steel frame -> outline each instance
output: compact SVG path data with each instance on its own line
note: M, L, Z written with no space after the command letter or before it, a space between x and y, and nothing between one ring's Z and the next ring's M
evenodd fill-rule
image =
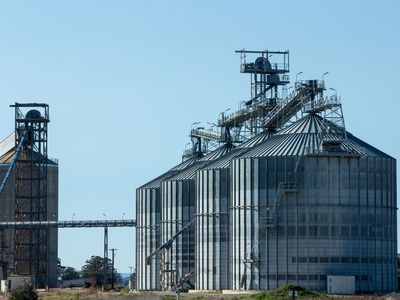
M15 207L14 218L16 222L37 221L47 221L47 166L48 162L47 145L47 137L49 118L49 108L47 104L41 103L28 103L24 104L16 103L10 106L15 108L15 146L16 150L23 142L22 154L17 157L14 170L15 178ZM16 228L14 232L14 272L19 275L25 275L34 276L37 287L45 287L48 283L47 271L48 251L48 228ZM22 141L25 131L27 134L27 139Z

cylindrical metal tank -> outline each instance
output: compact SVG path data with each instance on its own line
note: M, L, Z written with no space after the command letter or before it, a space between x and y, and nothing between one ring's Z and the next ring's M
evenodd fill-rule
M8 276L14 273L14 265L15 229L2 229L0 232L0 280L6 280ZM59 172L58 162L50 160L48 160L47 169L47 220L53 221L58 219L58 170ZM48 230L47 257L47 270L48 286L51 288L57 287L58 267L57 263L58 257L58 228L52 228ZM10 222L15 221L15 180L13 171L12 171L0 196L0 222ZM0 182L2 182L13 159L15 154L15 136L12 134L0 143Z
M196 214L197 218L196 227L196 289L201 290L213 290L230 289L229 270L229 214L230 192L230 176L229 163L234 157L239 155L251 147L253 147L270 136L269 132L263 132L225 155L208 164L196 172Z
M346 139L338 127L316 115L310 114L244 154L232 160L231 245L231 277L233 289L271 289L287 283L297 284L315 290L327 290L327 275L351 275L355 277L356 292L382 292L395 291L397 286L396 163L394 159L348 133Z
M195 217L196 209L195 205L196 201L196 194L195 179L196 171L208 163L222 156L231 150L231 145L225 145L212 152L196 162L188 168L162 181L161 186L161 199L162 203L161 207L162 241L165 242L180 229L188 223ZM161 263L161 275L162 289L167 290L174 286L178 279L191 271L195 271L195 226L192 226L177 237L168 251L162 252ZM195 279L196 275L187 284L192 288L194 288Z
M136 262L137 290L161 290L160 279L160 261L158 257L151 260L150 265L146 265L145 260L148 256L160 246L161 238L160 217L161 219L161 196L160 189L161 181L171 176L180 171L183 171L197 160L194 158L183 162L165 173L142 186L136 190L136 218L137 222L136 233Z

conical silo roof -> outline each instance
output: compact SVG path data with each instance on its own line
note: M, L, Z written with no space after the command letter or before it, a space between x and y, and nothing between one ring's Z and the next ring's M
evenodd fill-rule
M159 188L162 181L175 174L180 171L184 170L190 166L198 160L198 158L193 158L185 161L177 165L161 175L155 178L138 188L138 189L155 188Z
M242 157L282 156L297 156L315 154L320 154L321 139L341 141L337 147L338 151L352 155L378 157L389 157L388 155L357 138L350 133L346 131L347 139L342 138L343 131L338 126L316 114L309 114L289 126L267 140L263 142L241 156Z
M201 158L194 162L191 166L180 172L178 172L171 176L167 178L164 179L167 180L178 180L193 179L195 176L197 170L203 167L212 161L213 161L221 157L227 156L226 155L226 154L232 151L233 147L231 144L224 144L226 145L222 146Z
M253 147L266 140L273 135L272 133L267 131L264 131L259 134L248 140L236 148L231 151L227 154L211 162L203 167L203 169L216 169L225 168L229 167L229 162L234 158L242 154L247 151Z

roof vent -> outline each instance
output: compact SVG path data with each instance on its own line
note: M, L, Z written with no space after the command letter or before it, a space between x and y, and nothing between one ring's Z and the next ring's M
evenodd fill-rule
M343 140L339 140L335 139L329 140L326 139L321 141L320 150L322 152L333 152L335 153L340 152L344 152L342 148L341 149L342 141Z

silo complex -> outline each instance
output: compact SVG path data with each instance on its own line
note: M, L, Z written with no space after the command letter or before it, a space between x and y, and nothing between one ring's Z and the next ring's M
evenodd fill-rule
M241 57L241 72L250 74L252 98L242 103L238 110L228 115L221 113L218 122L219 131L192 128L193 155L176 168L155 179L137 190L137 279L139 290L175 289L186 283L185 288L201 290L269 290L288 283L302 286L314 290L327 291L328 276L343 276L354 281L355 293L376 293L397 291L397 227L396 160L346 131L339 97L335 94L328 96L324 81L315 80L297 81L292 92L288 95L285 85L289 83L288 51L253 51L239 50ZM268 58L281 56L284 62L272 63ZM200 145L210 145L212 141L220 146L204 150ZM247 64L246 59L252 54L259 55L253 62Z

